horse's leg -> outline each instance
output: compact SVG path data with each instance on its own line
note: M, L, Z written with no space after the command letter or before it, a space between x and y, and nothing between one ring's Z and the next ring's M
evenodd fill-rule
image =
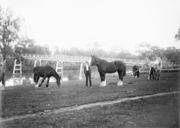
M34 77L35 87L39 87L38 83L39 84L38 82L40 77L36 74L34 74Z
M140 76L140 72L138 70L137 74L137 78L141 77Z
M154 72L151 72L151 75L150 80L154 80Z
M137 72L135 72L135 79L137 76Z
M88 85L88 73L86 71L85 75L86 79L86 88Z
M92 86L91 77L91 73L89 73L89 80L90 88Z
M158 72L154 71L153 74L153 80L156 80L156 73Z
M151 80L152 74L152 68L150 66L148 77L148 78L146 79Z
M5 74L3 72L2 77L2 86L5 87Z
M37 85L38 79L37 81L38 75L36 74L34 74L34 81Z
M100 86L106 86L105 73L100 73L101 82Z
M137 76L137 71L135 71L134 74L134 78L138 77ZM119 70L118 73L119 75Z
M134 79L136 75L134 71L133 74ZM119 71L118 74L119 76Z
M153 76L154 78L152 79L157 80L157 71L155 71Z
M161 79L160 78L160 71L158 69L157 74L157 80Z
M39 85L40 88L42 85L42 84L46 78L46 76L44 76L40 84Z
M119 82L118 80L117 86L122 86L123 84L123 71L121 70L122 71L118 70Z
M49 87L49 81L50 77L48 77L46 85L46 87Z
M150 68L149 75L149 80L152 80L153 78L153 73L154 75L153 71L153 70L154 69Z

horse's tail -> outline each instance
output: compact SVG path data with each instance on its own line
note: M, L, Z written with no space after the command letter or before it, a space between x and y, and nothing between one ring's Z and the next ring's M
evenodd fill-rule
M57 86L60 87L62 78L61 75L59 75L53 68L54 72L54 77L56 78Z
M126 75L126 65L124 65L123 77L124 76Z

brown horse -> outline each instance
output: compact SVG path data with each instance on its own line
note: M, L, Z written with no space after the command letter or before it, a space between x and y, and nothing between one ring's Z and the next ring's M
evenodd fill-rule
M101 81L100 87L101 86L106 86L105 74L107 73L111 73L118 72L119 80L120 81L116 84L119 86L123 85L123 78L126 74L126 67L125 63L124 63L121 61L116 60L116 61L109 62L103 59L101 59L95 56L91 56L90 66L91 64L91 66L96 65L98 69L100 75Z
M49 81L50 77L54 77L56 79L57 85L59 88L61 83L60 82L61 78L58 74L51 66L47 65L45 66L38 66L33 69L34 75L34 81L36 84L36 86L41 87L42 84L47 77L47 80L46 87L49 87ZM40 77L44 77L43 78L40 84L38 85L37 86Z
M135 65L134 65L132 69L133 73L133 76L136 77L136 75L138 79L140 75L139 66Z

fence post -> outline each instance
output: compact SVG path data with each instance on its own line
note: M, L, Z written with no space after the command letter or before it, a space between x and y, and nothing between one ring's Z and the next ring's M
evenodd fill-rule
M56 61L56 72L61 75L62 78L63 76L63 61Z

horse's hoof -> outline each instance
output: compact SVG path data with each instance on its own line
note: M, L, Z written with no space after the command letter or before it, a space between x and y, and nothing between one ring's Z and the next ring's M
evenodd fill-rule
M123 83L120 79L117 84L117 86L122 86L123 84Z
M105 87L106 85L106 81L102 81L100 84L100 87Z
M37 84L36 83L35 88L38 88L40 86Z

